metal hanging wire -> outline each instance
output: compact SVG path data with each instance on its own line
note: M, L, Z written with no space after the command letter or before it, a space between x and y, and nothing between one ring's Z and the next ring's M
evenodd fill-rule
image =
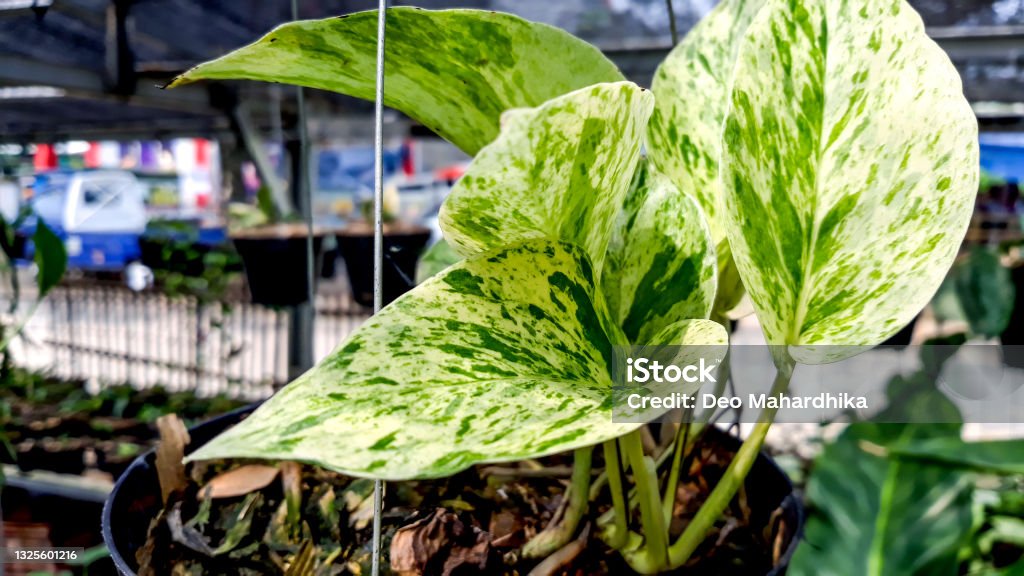
M379 0L378 11L375 114L374 188L373 210L374 216L374 256L373 260L374 272L373 286L374 298L374 315L382 308L383 260L383 117L386 17L388 0ZM372 576L378 576L380 572L381 534L381 519L383 504L384 483L377 479L374 483L374 508L372 542Z

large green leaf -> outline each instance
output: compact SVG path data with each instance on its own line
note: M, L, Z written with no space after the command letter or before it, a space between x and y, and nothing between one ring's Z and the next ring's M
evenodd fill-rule
M805 542L797 549L788 573L794 576L884 576L898 574L902 576L955 576L958 572L957 555L972 526L972 474L942 466L876 455L867 447L878 446L892 449L908 441L946 432L946 427L933 428L926 425L909 425L860 423L848 427L834 443L829 445L815 463L806 493L812 510L805 527Z
M37 273L36 280L38 291L38 297L41 298L61 281L67 266L67 253L64 245L60 238L38 217L35 231L33 236L34 254L34 260L37 266Z
M935 375L943 360L922 358L925 368L914 374L892 378L887 387L888 405L876 418L887 423L863 422L851 424L815 461L806 492L810 513L805 528L805 540L790 563L791 575L884 576L890 574L930 576L957 575L959 549L969 539L976 517L972 501L974 477L969 471L898 456L899 451L926 441L959 442L962 418L956 405L937 389ZM898 422L935 422L924 424L903 424Z
M536 106L551 98L594 84L624 80L622 74L598 49L557 28L501 13L475 10L430 11L413 8L388 9L385 69L385 104L402 111L472 155L498 135L500 113L511 108ZM372 101L375 90L377 11L367 11L324 20L295 22L280 26L255 43L192 69L173 81L172 86L203 79L247 79L287 83L334 91Z
M476 463L515 460L564 451L613 438L635 429L638 425L614 423L611 417L611 367L613 347L625 344L624 336L611 320L597 288L590 260L578 246L542 240L485 253L454 265L409 292L369 320L335 352L269 400L249 418L195 452L193 459L244 457L304 461L352 475L394 479L447 476ZM709 331L700 326L674 331L681 340L665 344L700 344Z
M648 153L656 170L667 176L683 191L697 198L708 217L713 238L717 244L725 240L725 225L719 212L720 183L718 175L722 124L726 114L734 66L744 32L766 0L724 0L701 20L671 52L655 73L651 88L656 98L656 106L648 127Z
M875 345L905 326L930 299L953 261L971 216L979 171L976 119L962 94L960 79L945 54L925 34L921 19L904 0L867 0L860 2L770 0L750 26L739 57L725 130L722 172L729 242L769 343L811 346L790 351L800 362L832 361L863 348L824 351L813 346L834 344Z
M630 82L595 85L551 100L536 109L512 111L503 118L501 135L480 152L444 202L439 219L446 239L458 253L466 256L526 239L547 238L569 241L584 247L600 272L614 222L627 192L639 158L643 130L654 104L651 94Z
M681 320L708 318L715 298L716 282L716 259L709 231L703 213L694 200L681 192L664 177L648 173L644 163L618 217L608 248L601 284L613 318L622 328L629 341L634 344L649 344L653 336L667 326Z
M972 334L989 337L999 337L1010 323L1017 291L1010 270L1002 265L998 252L990 247L975 247L962 259L955 263L933 298L931 307L937 319L943 322L966 322Z
M949 278L952 282L959 302L972 333L989 337L997 337L1007 328L1014 306L1017 291L1009 270L1002 265L998 252L992 248L975 247L964 261L958 263L951 269Z

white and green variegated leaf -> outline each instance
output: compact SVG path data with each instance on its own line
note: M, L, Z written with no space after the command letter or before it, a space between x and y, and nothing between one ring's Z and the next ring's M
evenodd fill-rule
M452 266L395 301L357 330L339 349L265 403L246 420L198 450L191 458L253 458L299 460L351 475L396 479L446 476L477 463L525 459L593 444L627 433L637 426L611 422L611 359L614 347L626 342L608 315L589 259L579 246L543 240L485 253Z
M671 52L655 73L651 89L656 98L656 106L648 127L648 154L656 170L669 178L683 191L696 197L708 217L713 237L717 245L725 240L725 225L719 212L720 185L718 175L722 124L726 114L735 61L746 28L763 5L765 0L723 0L705 18L701 20Z
M618 69L595 47L559 29L503 13L475 10L430 11L397 6L388 10L385 67L385 104L409 115L471 155L497 137L501 112L509 108L537 106L549 99L597 83L624 80ZM196 67L177 78L171 86L203 79L246 79L288 83L337 92L373 101L375 89L376 40L378 12L368 11L323 20L294 22L278 27L253 44Z
M804 346L790 351L799 362L831 361L880 342L906 325L931 298L953 261L972 213L979 169L976 119L962 94L959 76L945 54L925 34L921 19L904 0L809 0L797 3L770 0L750 26L739 56L724 135L722 177L725 185L724 206L734 259L750 294L769 343ZM852 345L844 350L820 346Z
M420 284L427 280L451 265L461 260L461 257L453 251L448 243L442 238L436 242L422 254L417 264L415 283Z
M600 272L616 215L627 192L639 157L643 131L653 107L652 94L630 82L595 85L551 100L532 110L514 110L503 119L500 136L479 153L447 198L438 217L446 239L458 253L466 256L527 239L550 238L582 245Z
M715 300L716 282L716 258L709 230L702 211L693 199L679 191L667 178L648 172L644 163L616 221L602 273L602 287L613 318L632 344L649 344L653 336L669 325L682 320L708 318Z

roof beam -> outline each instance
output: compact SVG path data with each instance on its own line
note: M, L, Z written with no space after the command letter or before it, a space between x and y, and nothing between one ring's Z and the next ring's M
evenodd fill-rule
M165 139L176 137L211 137L227 135L231 133L227 117L218 118L176 119L156 119L141 121L92 123L79 125L65 124L58 127L43 127L37 128L30 126L21 127L0 125L0 143L18 143L31 142L38 143L61 142L71 140L142 140Z
M221 114L211 105L207 91L203 86L197 85L168 90L143 82L138 85L135 94L124 96L111 94L102 76L93 71L36 61L28 61L18 56L0 55L0 85L27 86L49 86L66 90L68 94L76 97L108 101L117 101L129 104L164 110L188 112L198 114Z

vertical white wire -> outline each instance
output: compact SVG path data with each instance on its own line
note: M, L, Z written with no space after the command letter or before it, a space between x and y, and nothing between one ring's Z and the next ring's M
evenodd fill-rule
M374 256L373 260L374 272L374 313L378 313L382 306L383 258L383 112L386 22L387 0L379 0L378 13L375 112L374 201ZM378 576L380 572L381 534L381 519L383 504L383 494L384 486L382 481L376 480L374 484L374 508L372 542L372 576Z

